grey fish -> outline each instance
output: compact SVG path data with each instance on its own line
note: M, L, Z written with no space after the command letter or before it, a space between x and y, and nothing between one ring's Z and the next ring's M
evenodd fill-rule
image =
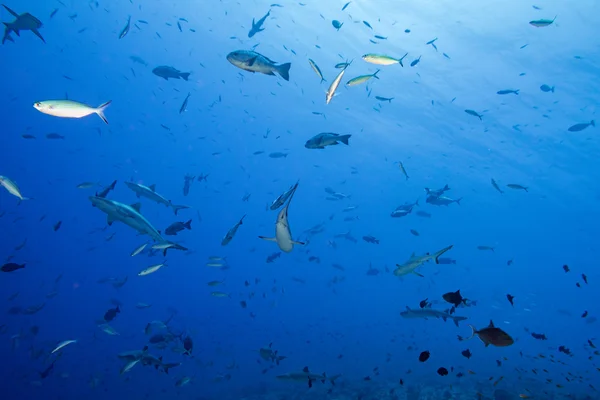
M589 127L589 126L596 127L595 122L596 121L592 120L588 123L582 123L576 124L568 128L568 131L573 132L578 132L583 130Z
M433 254L426 253L426 254L421 256L417 256L413 253L409 259L403 264L396 264L397 268L393 271L395 276L404 276L412 273L413 274L423 277L424 276L416 272L416 269L425 263L429 261L434 260L436 264L439 264L439 257L446 252L453 248L453 244L444 248Z
M225 246L230 243L233 238L235 235L238 229L243 223L243 219L244 219L246 215L245 215L230 229L222 240L221 245Z
M440 318L445 321L448 319L452 319L454 323L458 328L459 322L468 319L465 317L452 315L445 311L441 311L429 308L411 309L407 306L405 311L403 311L399 314L404 318L410 319L421 318L425 319L432 318Z
M39 30L43 25L40 20L35 17L29 13L18 14L14 11L5 5L3 6L6 10L16 18L13 22L8 23L4 21L5 28L5 32L2 41L2 45L8 40L14 42L14 39L10 35L11 32L13 32L18 36L20 36L20 31L29 30L41 39L46 44L45 40L40 33Z
M544 84L540 86L540 90L544 92L550 92L554 93L555 92L555 88L554 86L550 86L546 84Z
M243 70L254 73L255 72L261 73L267 75L275 75L276 71L284 80L289 81L289 71L292 63L286 63L277 65L277 63L262 55L253 51L241 50L231 52L227 56L227 60L235 66Z
M351 136L350 134L344 135L333 133L324 132L326 133L320 133L316 135L310 139L305 143L305 147L309 149L323 149L327 146L336 145L341 142L347 145L350 143L348 141Z
M170 66L160 66L152 69L152 73L167 80L170 78L173 79L182 79L188 81L190 73L188 72L182 72L175 68Z
M441 206L442 205L447 206L453 203L456 203L460 205L460 200L461 202L462 198L454 199L444 196L428 196L426 200L427 203L429 204Z
M465 112L470 115L478 117L481 121L483 116L476 112L476 111L468 109L466 109Z
M294 193L298 186L299 182L298 182L285 192L283 193L275 199L269 208L272 210L276 210L283 206L289 197Z
M192 220L191 219L186 222L184 222L178 221L173 223L168 227L165 230L165 235L177 235L177 233L186 229L191 231L191 224Z
M248 34L249 39L255 35L255 34L260 32L264 30L265 29L261 27L270 14L270 10L269 9L268 13L256 22L255 21L253 17L252 23L252 27Z
M517 95L519 94L519 90L512 90L508 89L506 90L501 90L496 93L499 95L513 94Z

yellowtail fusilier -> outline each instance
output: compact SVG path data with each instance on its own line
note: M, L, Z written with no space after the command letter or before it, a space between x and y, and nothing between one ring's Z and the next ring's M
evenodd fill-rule
M88 116L92 114L96 114L107 124L109 124L104 114L105 109L111 104L111 101L104 103L97 107L92 107L88 105L74 101L68 100L48 100L34 103L34 108L45 114L63 118L80 118Z
M345 84L348 86L353 86L358 85L364 83L372 78L380 79L377 75L380 71L381 70L377 70L376 72L372 74L362 75L359 76L351 79Z
M395 58L385 55L369 53L362 56L363 60L369 63L377 65L381 65L388 66L386 65L400 64L403 68L403 59L409 54L407 53L399 59Z
M29 198L23 197L17 184L9 178L5 176L0 175L0 186L3 186L9 193L18 198L21 200L29 200Z

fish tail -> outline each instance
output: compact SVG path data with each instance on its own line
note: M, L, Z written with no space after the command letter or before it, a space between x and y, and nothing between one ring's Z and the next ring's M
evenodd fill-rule
M289 81L289 71L291 67L291 63L285 63L275 67L280 76L287 81Z
M375 78L379 79L380 78L376 75L380 72L380 69L378 69L372 76Z
M183 80L188 81L189 77L191 73L181 73L181 75L180 75L182 79L185 79Z
M594 127L596 126L595 123L595 121L593 120L591 120L590 125Z
M349 145L349 139L351 136L351 134L346 134L348 135L343 135L339 137L339 141L340 141L346 145Z
M112 100L110 100L100 105L95 111L98 116L103 120L105 124L108 124L108 122L104 114L105 109L111 104Z
M193 229L191 228L191 224L192 220L191 219L187 221L184 225L185 228L189 230Z
M462 200L462 197L455 200L455 202L459 205L460 205L460 201Z
M462 339L464 340L469 340L473 338L475 336L476 332L476 328L472 325L467 325L471 328L472 332L471 336L467 338Z
M398 61L402 68L403 66L404 68L403 62L404 58L409 54L407 53L405 53L405 55L401 57Z

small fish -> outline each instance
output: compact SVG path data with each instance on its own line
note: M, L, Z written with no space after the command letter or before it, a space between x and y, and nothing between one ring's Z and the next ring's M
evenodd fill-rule
M192 93L188 93L188 94L185 99L180 108L179 112L180 114L186 111L187 110L187 106L189 98L191 94Z
M414 235L415 236L420 236L419 232L413 229L410 229L410 233Z
M343 25L344 24L337 20L332 20L332 25L338 32L342 27Z
M421 56L419 56L419 57L411 62L410 65L412 67L416 66L420 61L421 60Z
M419 357L419 361L422 362L426 362L430 357L430 352L428 351L424 351L420 353Z
M492 177L491 182L492 185L498 192L503 193L504 193L500 188L495 180Z
M325 81L326 81L320 69L316 63L311 59L308 59L309 64L313 70L321 80L321 83Z
M226 235L225 235L222 240L220 245L225 246L231 242L240 226L243 224L243 219L244 219L246 215L245 215L231 228L230 228Z
M490 251L494 252L494 250L495 248L491 246L481 245L476 247L478 248L476 249L484 251Z
M499 95L513 94L517 95L519 94L519 90L512 90L508 89L506 90L501 90L496 93Z
M0 186L4 187L10 194L18 198L22 201L25 200L29 200L29 198L23 197L19 188L16 183L9 178L5 176L0 175Z
M60 139L64 140L65 138L66 137L57 133L50 133L46 135L46 138L49 139L53 140Z
M129 33L131 20L131 15L130 17L129 15L128 20L125 26L122 30L119 35L119 39L122 39Z
M409 177L405 168L402 162L400 161L398 162L400 170L405 177L406 181L407 179L408 181Z
M58 344L57 347L49 354L53 354L56 352L69 345L77 342L77 340L67 340Z
M336 91L346 70L345 66L336 77L332 83L331 84L326 92L326 104L329 104L334 96L336 95Z
M407 53L400 58L395 58L385 55L369 53L362 56L362 59L367 62L377 65L382 65L386 66L396 64L400 64L403 68L403 62L404 58L409 54Z
M68 100L48 100L34 103L33 107L37 110L45 114L62 118L80 118L88 116L92 114L97 114L105 124L109 124L104 114L105 109L111 104L110 100L97 107L92 107L88 105L74 101Z
M528 23L531 25L537 27L546 27L550 25L554 22L557 17L556 15L552 20L547 19L543 19L533 20Z
M550 86L546 84L544 84L540 86L540 90L544 92L550 92L554 93L555 91L555 86Z
M58 221L53 227L53 229L55 232L59 230L62 224L62 221Z
M216 291L212 291L214 292L211 292L211 296L219 298L232 297L228 294L223 292Z
M507 294L506 296L511 305L514 306L514 296L510 295L512 294Z
M562 265L564 266L562 267L565 272L566 273L570 272L569 266L565 264L566 265Z
M373 29L369 22L362 20L364 21L362 21L364 25L371 29Z
M470 109L466 109L465 112L470 115L478 117L481 121L483 116L478 113L475 111Z
M523 190L527 192L528 192L528 187L525 187L519 184L507 184L506 186L512 189L519 190Z
M139 254L145 249L148 244L149 243L145 243L134 249L134 250L130 255L131 257L135 256Z
M590 126L595 127L595 122L596 121L592 120L588 123L581 123L573 125L567 129L569 130L567 131L573 132L577 132L582 131Z
M386 101L390 103L391 103L391 101L395 98L392 98L394 97L390 98L379 96L375 96L376 99L380 101Z
M379 70L378 69L375 73L366 75L361 75L357 77L351 79L345 84L348 86L353 86L364 83L373 78L379 79L380 78L376 75L381 71Z
M352 1L348 2L342 7L341 11L343 11L352 3L350 2Z
M143 270L138 273L138 276L145 276L153 273L157 271L162 267L166 265L165 263L163 263L159 264L153 265Z

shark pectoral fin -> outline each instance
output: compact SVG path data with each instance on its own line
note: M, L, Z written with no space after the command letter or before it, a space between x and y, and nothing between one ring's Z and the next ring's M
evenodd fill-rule
M5 5L3 3L3 6L9 13L13 15L13 16L18 18L19 16L19 14L18 14L11 9Z
M412 271L412 273L418 276L423 278L425 276L415 271Z
M43 37L37 29L32 29L31 31L45 43L46 43L45 39Z
M257 236L261 239L268 241L276 242L276 238L272 238L261 236Z
M131 204L131 207L139 213L141 209L141 203L137 202L138 203Z
M298 245L305 245L305 242L296 241L292 241L293 244Z
M109 226L112 225L112 224L115 220L109 215L107 217L107 223Z

